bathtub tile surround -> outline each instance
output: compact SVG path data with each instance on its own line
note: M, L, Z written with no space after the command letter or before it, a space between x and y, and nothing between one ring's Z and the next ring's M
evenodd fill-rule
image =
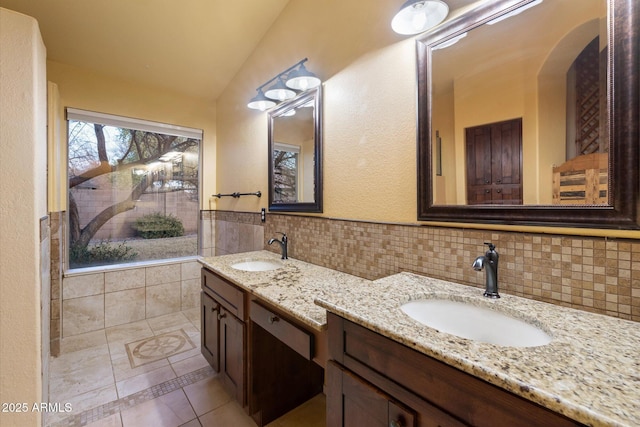
M150 266L133 266L110 271L75 273L65 277L62 282L62 336L66 337L164 315L198 307L200 282L199 264L195 259ZM52 309L52 324L54 314Z

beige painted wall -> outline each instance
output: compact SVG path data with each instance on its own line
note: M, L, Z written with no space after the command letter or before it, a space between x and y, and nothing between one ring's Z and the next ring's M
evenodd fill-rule
M206 207L207 195L214 193L216 185L215 165L216 159L216 112L215 105L203 99L195 99L150 86L145 86L115 79L87 69L83 69L52 61L47 61L47 78L58 86L61 106L82 109L200 129L204 131L202 150L203 203ZM63 182L49 184L66 189L66 175L61 173ZM65 152L61 156L66 159L66 144L61 144ZM66 204L66 194L63 209Z
M47 215L46 164L47 160L46 97L46 52L36 20L0 7L0 143L2 147L0 153L0 268L0 403L27 403L26 413L0 412L0 426L35 426L41 423L41 413L31 411L33 403L40 403L43 398L42 358L49 357L41 349L41 268L40 219Z
M370 2L365 9L360 2L297 0L289 3L273 26L218 101L218 152L217 177L218 191L223 193L261 191L265 194L261 199L250 198L210 200L211 208L244 211L256 211L267 206L267 115L245 107L258 86L299 60L308 57L307 68L320 76L324 82L324 216L389 221L415 222L416 203L415 116L415 65L413 40L395 35L390 28L390 18L399 6L393 2Z

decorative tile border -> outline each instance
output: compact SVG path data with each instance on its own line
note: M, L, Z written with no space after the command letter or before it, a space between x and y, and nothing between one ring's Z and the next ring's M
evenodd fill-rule
M80 427L123 411L142 403L162 396L179 389L216 375L211 366L203 368L170 380L133 394L80 413L67 418L61 421L51 424L50 427Z

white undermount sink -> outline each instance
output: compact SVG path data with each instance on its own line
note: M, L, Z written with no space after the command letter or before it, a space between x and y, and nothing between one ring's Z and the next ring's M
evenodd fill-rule
M238 270L254 272L268 271L275 270L284 266L283 262L272 260L247 260L245 261L239 262L231 265L231 267Z
M415 320L425 325L443 332L472 340L503 346L520 347L532 347L545 345L551 342L551 336L541 329L527 322L488 308L469 303L436 298L411 301L401 306L401 310Z

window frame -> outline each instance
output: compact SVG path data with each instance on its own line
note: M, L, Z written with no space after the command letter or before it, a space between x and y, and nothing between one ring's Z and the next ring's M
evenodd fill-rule
M74 108L66 106L65 110L66 142L66 150L67 154L65 172L66 209L67 213L64 223L67 230L63 234L64 266L63 271L65 275L91 271L98 271L119 270L143 266L167 264L199 258L201 250L202 241L201 212L202 208L203 186L202 178L204 130L200 129L129 117ZM68 173L69 165L69 124L72 120L101 125L124 128L131 130L142 131L195 139L199 139L198 150L197 172L198 180L196 218L197 247L196 254L190 256L116 263L92 266L71 268L69 257L70 253L69 216L70 209L69 204L69 177Z

